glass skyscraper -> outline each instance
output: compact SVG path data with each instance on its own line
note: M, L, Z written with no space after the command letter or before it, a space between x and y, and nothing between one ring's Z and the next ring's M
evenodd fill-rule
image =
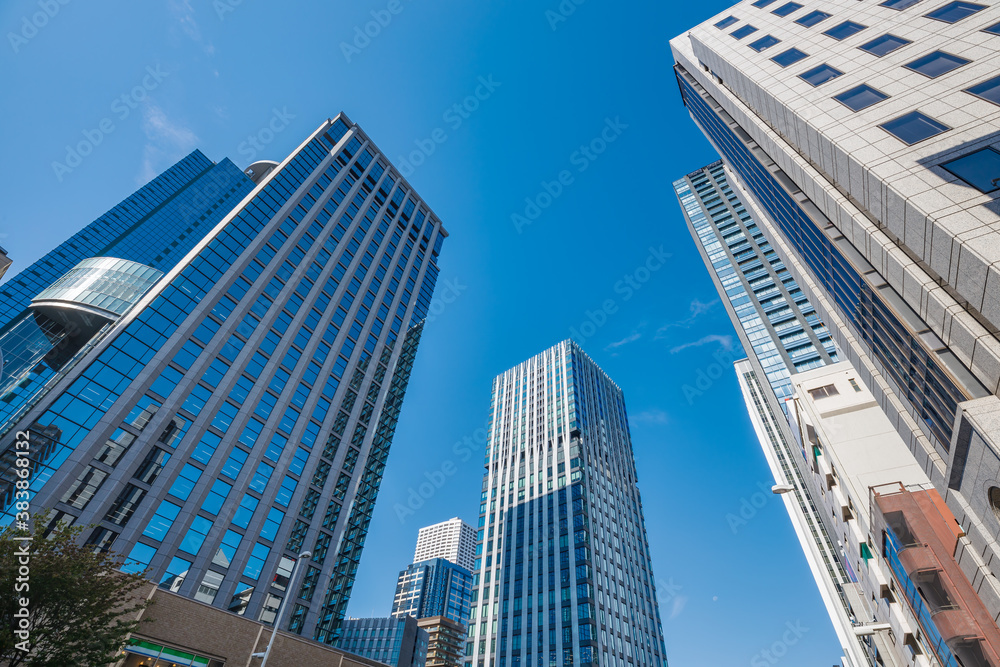
M413 563L399 573L392 612L392 616L413 616L419 619L436 616L444 616L464 626L468 623L472 586L472 575L468 570L443 558L438 558Z
M482 489L467 662L477 667L512 667L516 665L666 665L665 648L623 394L619 387L572 341L564 341L496 377L493 384L489 432Z
M52 510L53 520L88 526L87 543L127 555L126 570L143 571L165 588L213 605L272 623L282 598L291 595L288 628L328 644L335 641L347 605L438 270L437 261L446 234L440 222L359 127L342 115L325 122L255 186L193 241L182 263L166 256L161 248L135 249L134 261L165 274L97 334L72 367L48 381L25 409L3 423L0 449L12 451L17 431L31 434L31 513ZM89 238L84 256L102 248L128 255L130 237ZM312 551L296 590L287 590L295 556ZM33 299L60 276L55 269L51 279L31 286L22 298ZM4 506L4 522L13 520L16 505ZM66 259L67 270L79 261Z

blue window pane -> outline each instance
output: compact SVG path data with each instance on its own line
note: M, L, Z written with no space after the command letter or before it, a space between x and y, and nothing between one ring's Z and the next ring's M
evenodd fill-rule
M212 514L218 514L228 494L232 487L231 485L220 480L216 480L213 484L212 488L202 505L202 509Z
M843 74L842 72L825 63L808 71L800 75L801 78L813 86L818 86Z
M229 457L220 472L227 477L235 480L248 457L248 453L237 447L232 450Z
M249 495L245 495L232 520L233 525L246 529L250 520L259 502L257 499Z
M751 4L753 7L762 8L767 6L771 4L777 0L757 0Z
M737 22L738 20L735 16L730 16L714 24L718 29L724 29Z
M967 59L940 51L936 51L904 65L904 67L920 73L930 78L935 78L951 71L972 61Z
M266 488L267 482L274 470L273 467L265 463L261 462L258 466L257 470L249 485L250 489L258 492L263 493Z
M187 499L196 482L200 477L202 470L190 464L186 464L170 489L169 493L174 496L183 500Z
M917 4L921 0L887 0L879 5L881 6L896 10L903 10Z
M1000 35L1000 23L997 23L986 28L982 31L996 35Z
M194 361L200 354L204 348L191 340L188 340L179 352L174 356L173 362L186 370L189 370Z
M208 533L212 529L213 522L200 516L196 516L193 521L191 526L180 545L181 549L193 555L197 555Z
M911 145L946 131L950 128L927 116L917 111L914 111L879 126L905 143Z
M830 14L817 10L807 14L794 22L801 25L807 27L811 27L830 17Z
M782 67L786 67L808 57L808 54L795 48L791 48L775 56L771 59Z
M837 40L843 40L857 33L866 28L864 25L850 21L846 21L822 33Z
M268 517L261 529L260 536L270 541L274 540L281 523L285 516L285 513L273 507L268 513Z
M853 88L833 97L838 101L854 111L858 111L873 105L889 97L889 96L865 84Z
M177 505L168 501L164 500L159 507L144 531L143 535L157 540L162 541L178 515L181 508Z
M948 23L954 23L987 8L986 6L974 3L961 1L955 1L944 6L925 15L928 18Z
M156 551L156 547L154 547L138 542L129 554L121 569L125 573L135 573L144 571L148 566Z
M175 556L171 561L165 573L160 582L160 587L168 589L177 590L180 586L187 574L191 566L191 562Z
M748 46L758 52L762 51L782 41L770 35L769 35L757 40Z
M859 47L859 48L879 57L884 56L901 47L911 43L911 41L891 34L886 34L875 39Z
M731 33L731 36L738 40L743 38L757 31L757 28L751 25L747 25L736 30Z
M1000 105L1000 76L998 76L966 89L966 92L977 96L994 103Z
M1000 152L990 146L941 165L946 170L982 192L987 193L1000 190Z
M785 4L772 11L773 14L784 17L804 7L800 4L795 2L789 2Z

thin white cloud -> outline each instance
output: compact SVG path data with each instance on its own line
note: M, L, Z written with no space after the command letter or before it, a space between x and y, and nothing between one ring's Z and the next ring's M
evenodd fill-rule
M632 417L632 421L656 424L665 424L669 422L669 417L666 412L659 409L651 409L638 413Z
M717 298L707 303L696 299L692 300L689 306L690 316L661 326L657 331L655 337L657 339L661 339L665 337L668 331L674 328L681 328L686 329L691 327L700 316L712 310L721 301Z
M703 337L695 341L690 342L674 347L670 350L671 354L675 354L685 349L693 347L699 347L707 344L716 343L720 344L727 350L733 349L733 338L729 335L724 335L712 334Z
M190 129L172 122L161 108L150 101L142 107L142 128L147 140L143 150L143 161L137 180L141 183L146 183L168 166L194 149L199 141L197 135Z
M613 350L621 347L641 339L642 334L637 331L622 339L611 343L605 347L605 350Z
M674 599L668 619L672 620L678 617L682 612L686 605L688 598L684 596L679 596Z
M201 29L195 17L196 11L189 0L171 0L169 4L169 9L176 23L188 38L202 46L203 51L209 56L213 56L215 52L215 46L210 42L206 42L203 38Z

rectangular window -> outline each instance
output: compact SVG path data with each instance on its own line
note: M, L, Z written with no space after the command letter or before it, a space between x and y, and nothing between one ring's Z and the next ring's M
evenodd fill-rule
M757 28L751 25L747 25L740 28L730 33L732 37L738 40L743 38L757 31Z
M816 10L805 15L794 22L801 25L807 27L811 27L830 17L830 14Z
M837 40L842 40L854 35L867 27L858 23L850 21L846 21L822 33Z
M813 389L808 390L808 392L813 399L816 400L832 396L838 395L839 392L834 384L829 384Z
M217 479L213 484L211 490L202 505L201 509L213 515L217 515L221 509L232 487L232 485Z
M770 35L768 35L751 43L749 46L756 51L760 52L782 41Z
M908 8L920 2L920 0L885 0L885 2L880 3L880 6L900 11Z
M213 522L201 516L195 516L189 529L181 543L179 548L184 551L193 555L197 555L200 549L213 525Z
M842 75L844 73L825 63L798 75L804 80L811 85L815 87L820 85Z
M738 21L737 17L730 16L714 24L714 26L720 29L724 29L730 26Z
M854 111L859 111L888 98L888 95L865 84L853 88L833 97L838 101Z
M862 45L858 48L879 57L884 56L908 44L912 43L912 41L890 34L886 34Z
M988 8L984 5L961 1L954 1L925 15L924 17L948 23L955 23L982 10Z
M808 54L796 48L791 48L773 57L771 60L775 62L782 67L786 67L808 57Z
M982 31L992 34L996 35L1000 35L1000 23L997 23L986 28Z
M904 65L908 69L918 72L930 78L935 78L951 71L971 62L970 60L941 51L936 51Z
M789 2L772 11L773 14L783 17L788 16L804 6L795 2Z
M915 111L878 126L910 146L944 132L951 128L917 111Z
M751 4L752 6L758 8L762 8L774 3L777 0L757 0Z
M943 168L973 187L984 193L994 192L1000 189L1000 152L991 147L986 147L969 154L942 164Z
M996 104L1000 105L1000 76L998 76L964 90L971 94Z

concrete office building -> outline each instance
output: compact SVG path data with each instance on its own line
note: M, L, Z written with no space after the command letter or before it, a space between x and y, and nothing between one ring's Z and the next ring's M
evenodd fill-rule
M427 642L427 632L419 627L416 619L408 616L398 618L377 618L345 619L342 624L342 633L337 646L347 652L394 667L424 667L426 662Z
M421 528L418 532L418 537L413 562L415 563L436 558L443 558L459 565L467 570L471 570L473 566L476 537L476 531L472 526L456 517L447 521Z
M664 666L667 662L623 392L573 341L564 341L507 371L494 379L482 491L467 662L475 667L547 664Z
M465 663L466 626L445 616L435 616L418 619L418 626L427 633L426 667L458 667Z
M25 302L46 312L85 312L108 323L90 334L80 352L1 426L0 451L12 452L17 431L31 433L32 512L53 511L53 520L88 526L87 543L127 555L127 570L146 570L158 584L179 594L270 623L284 597L291 595L286 623L292 632L327 643L335 641L348 601L438 270L438 256L446 234L439 221L359 127L342 114L323 123L282 162L252 165L245 177L253 187L194 242L179 261L157 266L158 249L119 265L102 256L66 280L56 275L50 284L25 283ZM313 555L301 565L301 586L288 590L295 557L307 550ZM85 256L119 238L90 239ZM11 521L17 507L7 502L3 519ZM119 299L116 284L129 287Z
M778 0L745 1L671 41L677 81L691 116L722 156L734 185L766 236L830 329L841 353L853 366L973 544L958 562L993 616L1000 614L1000 543L1000 427L996 426L1000 377L1000 290L992 288L998 277L1000 211L996 199L1000 160L994 147L1000 128L1000 7L962 1L892 0L876 3L836 0L814 5ZM978 576L985 565L994 576Z
M889 666L918 665L1000 665L1000 629L958 564L973 545L852 366L846 362L792 376L796 397L789 401L788 417L796 442L797 455L807 462L810 473L807 478L821 513L832 518L841 556L853 586L845 589L854 613L855 631L867 638L875 663ZM991 576L984 567L978 576Z

